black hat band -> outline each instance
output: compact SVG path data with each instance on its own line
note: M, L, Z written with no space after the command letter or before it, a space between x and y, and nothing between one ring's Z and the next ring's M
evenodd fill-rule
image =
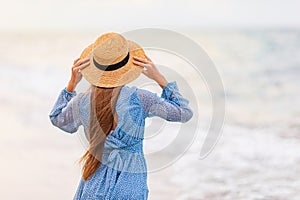
M95 66L99 69L103 71L111 71L116 70L126 65L128 62L130 56L129 51L127 55L124 59L117 63L110 65L102 65L97 62L94 58L93 56L93 62Z

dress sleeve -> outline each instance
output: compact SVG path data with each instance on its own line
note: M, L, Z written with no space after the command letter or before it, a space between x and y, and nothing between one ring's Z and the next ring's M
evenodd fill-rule
M79 126L81 125L81 122L79 116L78 104L78 100L81 100L77 97L80 95L76 95L76 91L72 92L67 91L65 87L60 93L58 97L52 110L49 115L51 121L53 125L69 133L73 133L77 131Z
M193 116L193 112L189 106L189 101L182 96L179 91L176 81L174 81L166 84L163 89L160 97L156 94L146 90L142 89L138 89L138 94L142 104L144 110L145 118L150 117L157 116L167 120L167 121L182 122L186 122L190 120Z

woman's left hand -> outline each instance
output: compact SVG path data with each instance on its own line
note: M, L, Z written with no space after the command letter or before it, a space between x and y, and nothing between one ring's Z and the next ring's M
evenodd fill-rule
M145 75L149 78L154 80L155 81L163 88L168 82L165 77L161 74L151 59L146 55L145 56L146 58L142 59L144 58L133 56L134 60L133 63L138 66L141 67L143 67L143 71L142 71L144 75Z
M70 80L67 87L66 88L69 92L73 92L75 89L77 85L81 80L82 79L82 75L80 71L81 70L90 65L90 59L88 58L84 58L86 59L81 60L78 58L73 62L72 71L71 79Z

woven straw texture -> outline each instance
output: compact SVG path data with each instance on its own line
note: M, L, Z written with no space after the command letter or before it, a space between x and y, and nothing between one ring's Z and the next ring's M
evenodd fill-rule
M87 81L93 85L101 87L115 87L119 86L124 85L136 79L142 72L143 68L133 64L133 56L137 56L142 58L146 58L144 50L136 43L132 41L126 39L121 35L117 33L106 33L97 38L96 41L85 48L80 57L82 59L90 57L90 65L82 70L81 71L82 75ZM129 51L130 56L128 61L126 65L116 70L110 71L103 71L94 66L93 58L102 65L111 65L119 62L126 57L126 56Z

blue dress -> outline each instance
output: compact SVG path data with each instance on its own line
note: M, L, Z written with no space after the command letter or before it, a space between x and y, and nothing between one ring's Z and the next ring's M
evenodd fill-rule
M104 146L102 157L102 164L91 178L85 181L81 178L75 195L73 200L93 200L97 199L114 200L132 199L143 200L148 198L149 191L147 183L147 167L143 150L143 145L145 122L145 118L149 117L158 116L168 121L185 122L191 118L193 113L188 105L189 101L180 94L176 81L167 83L163 89L160 97L156 94L146 90L135 87L122 86L116 105L116 110L118 117L117 127L107 136ZM77 95L76 92L68 92L65 87L60 93L56 102L49 116L53 125L69 133L75 133L81 124L86 131L89 123L90 101L90 92L81 93Z

